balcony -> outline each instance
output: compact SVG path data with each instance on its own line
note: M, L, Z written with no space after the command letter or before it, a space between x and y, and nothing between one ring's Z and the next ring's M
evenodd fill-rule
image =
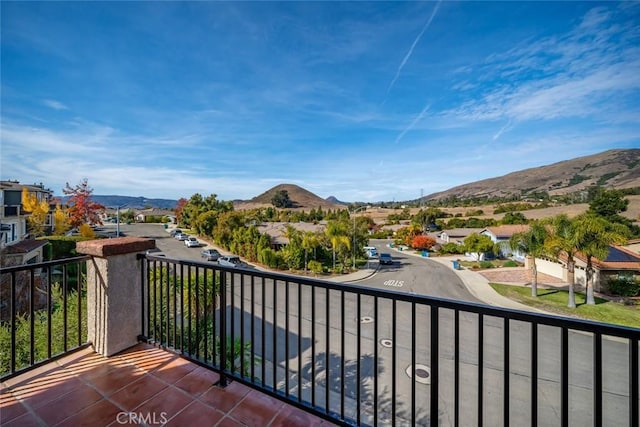
M224 388L214 385L220 380L218 374L169 352L147 344L141 343L115 356L107 358L97 354L89 347L6 381L0 399L0 409L3 426L70 426L145 425L192 426L315 426L332 424L297 408L236 382L231 382Z
M639 330L576 320L253 270L224 268L210 264L139 255L154 244L146 239L124 238L90 242L78 249L90 256L81 261L85 267L74 269L45 264L2 269L3 287L11 289L6 321L11 335L9 370L3 372L2 417L24 426L36 416L46 425L64 424L119 425L121 420L134 424L200 425L204 418L211 425L564 425L639 425ZM55 283L51 271L59 271L62 291L37 303L35 295L48 291L47 283ZM29 304L18 304L14 297L26 286ZM60 311L64 312L62 328L56 324ZM26 345L16 339L26 335L31 338ZM43 328L35 319L45 319Z

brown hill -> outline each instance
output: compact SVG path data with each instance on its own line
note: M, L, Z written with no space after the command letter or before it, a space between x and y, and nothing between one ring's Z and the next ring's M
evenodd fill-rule
M462 199L519 196L525 196L539 192L546 192L550 195L559 195L579 192L593 185L619 189L625 188L640 187L640 149L614 149L597 154L568 160L545 166L514 172L500 177L492 178L458 186L444 191L425 196L425 200L435 200L452 197Z
M307 190L293 184L280 184L253 198L247 201L234 201L234 208L238 210L250 209L254 208L273 206L271 201L277 192L283 190L287 191L290 199L293 203L295 209L309 210L313 208L331 209L333 210L346 208L345 206L331 202L322 198Z

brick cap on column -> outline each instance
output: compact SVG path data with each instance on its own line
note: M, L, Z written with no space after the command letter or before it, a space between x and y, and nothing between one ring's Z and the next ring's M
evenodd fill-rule
M135 237L119 237L117 238L92 240L77 242L76 249L78 253L92 256L103 257L132 253L142 252L155 247L155 239Z

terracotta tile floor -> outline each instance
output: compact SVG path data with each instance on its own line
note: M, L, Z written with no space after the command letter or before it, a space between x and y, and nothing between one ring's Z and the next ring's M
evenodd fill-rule
M158 425L195 427L208 426L254 426L258 427L295 426L328 426L333 424L236 382L231 382L225 389L213 384L220 378L216 373L184 360L173 354L146 344L139 344L116 356L104 358L88 348L4 382L0 392L0 426L83 426Z

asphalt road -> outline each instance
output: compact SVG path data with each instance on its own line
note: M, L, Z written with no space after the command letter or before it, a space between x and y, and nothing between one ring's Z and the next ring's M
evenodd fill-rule
M203 261L201 255L201 251L209 246L196 247L188 248L184 243L173 238L170 234L162 225L158 224L135 223L133 224L120 224L119 229L125 236L144 237L154 239L158 248L165 254L167 258L176 259L181 259L193 261ZM109 223L101 226L103 231L115 233L117 225Z
M394 261L393 265L381 265L376 274L357 283L364 285L379 288L394 289L400 291L461 301L480 303L467 289L461 280L452 269L429 259L406 255L401 252L390 250L387 246L392 240L372 240L368 244L377 248L378 253L386 252L391 253ZM372 259L371 264L376 265L378 260Z

